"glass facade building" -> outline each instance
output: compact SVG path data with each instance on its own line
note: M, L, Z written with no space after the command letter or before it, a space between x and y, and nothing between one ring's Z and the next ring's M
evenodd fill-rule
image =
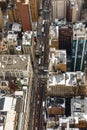
M83 37L77 37L77 39L76 40L72 40L72 56L71 69L73 71L84 71L85 63L84 64L85 60L84 62L85 58L85 54L87 50L87 43L86 36L81 36Z

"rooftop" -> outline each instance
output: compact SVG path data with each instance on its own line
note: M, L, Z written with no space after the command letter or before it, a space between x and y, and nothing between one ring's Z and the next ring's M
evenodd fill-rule
M22 39L22 45L31 45L32 43L31 44L32 35L32 31L28 31L24 33Z
M72 99L71 100L71 109L72 107L71 111L71 115L75 116L73 117L78 117L79 120L83 119L87 121L87 98L86 97L82 99L80 97L76 97Z
M23 55L18 55L20 56L16 55L1 55L0 58L0 70L12 70L10 69L15 70L27 70L28 62L28 57L30 56L26 55L27 56Z
M0 111L6 111L15 110L16 103L16 99L12 97L1 97L0 100ZM8 104L9 104L9 105L8 106Z
M12 31L20 32L21 30L21 25L17 23L13 23L12 27Z
M7 40L14 40L15 43L17 40L17 36L19 36L15 33L13 32L15 31L8 31Z
M76 86L81 85L79 86L84 85L86 85L87 83L86 82L84 73L80 71L76 71L78 72L68 72L64 73L60 72L49 72L49 86L61 85L70 86Z
M52 74L54 73L49 73L49 86L61 85L65 85L65 74L63 73L59 73L61 74L56 73Z
M16 122L15 118L16 120L16 112L14 111L9 111L7 114L6 123L5 124L5 128L2 130L10 130L8 129L14 130L14 126Z
M15 112L16 103L16 98L5 96L7 97L0 97L0 122L1 126L0 124L0 130L10 130L8 129L14 130L14 126L16 119L15 121L16 117L15 119L16 115L16 110Z
M57 38L58 38L58 34L59 36L58 32L58 28L60 27L56 26L50 26L50 30L49 33L50 39Z
M54 66L54 69L59 69L63 71L66 71L66 51L64 50L52 50L51 52L50 50L49 58L50 62L49 63L49 69L51 72Z

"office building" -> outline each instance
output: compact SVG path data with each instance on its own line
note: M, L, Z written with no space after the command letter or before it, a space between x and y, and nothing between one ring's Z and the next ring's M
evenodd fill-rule
M16 98L19 102L17 102L16 110L19 115L18 115L19 117L17 118L19 118L17 122L13 122L16 123L17 123L18 128L22 130L24 130L28 129L29 121L31 120L30 113L30 106L32 95L32 82L33 72L30 57L29 55L18 55L20 56L14 55L1 55L0 58L0 78L3 80L0 80L0 84L1 90L5 90L9 93L16 93L16 97L19 95L19 98ZM6 107L5 105L6 110L4 108L4 112L5 111L7 110L9 113L8 113L9 118L5 127L6 127L6 130L11 127L11 125L8 124L11 123L15 117L14 118L15 111L12 110L16 108L13 106L11 106L12 111L9 110L9 112L7 109L10 107L10 104L13 105L11 104L15 105L15 102L14 104L13 100L14 99L10 100L11 96L9 99L10 103L6 109ZM21 90L23 94L20 97L20 92ZM12 130L14 130L13 124L14 125L13 123L12 123ZM21 100L21 104L20 101L20 99ZM7 100L6 103L8 102Z
M52 0L52 9L53 13L52 15L53 17L53 21L55 18L60 19L66 18L66 0Z
M84 24L82 23L78 23L74 25L73 28L73 34L72 49L72 70L76 71L80 71L78 70L83 71L84 71L85 63L84 64L85 57L85 53L87 49L87 39L86 28Z
M64 26L66 27L62 26L64 27L60 27L59 30L59 49L66 49L67 55L71 55L71 48L72 36L73 32L72 27Z
M34 34L35 32L30 31L26 31L23 35L22 40L22 45L23 53L26 54L30 54L31 56L32 63L34 61L35 47Z
M24 33L26 31L31 31L32 29L32 20L30 8L30 4L26 1L27 2L23 3L19 1L18 0L16 4L19 11L19 14L20 16L23 29Z

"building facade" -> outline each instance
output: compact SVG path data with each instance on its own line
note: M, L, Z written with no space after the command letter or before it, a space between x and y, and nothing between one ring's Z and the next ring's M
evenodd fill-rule
M23 3L18 1L16 4L19 11L20 16L22 24L23 30L24 32L30 30L28 31L32 30L32 21L31 14L30 7L29 3Z

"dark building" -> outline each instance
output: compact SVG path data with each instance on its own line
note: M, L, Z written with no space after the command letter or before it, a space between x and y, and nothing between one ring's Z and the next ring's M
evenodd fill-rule
M59 49L66 49L67 55L71 55L71 43L72 37L73 31L72 33L72 28L66 27L61 27L59 30Z
M28 31L32 30L32 23L30 9L29 4L18 2L16 4L18 8L21 20L23 29L23 31L27 31L30 30Z

